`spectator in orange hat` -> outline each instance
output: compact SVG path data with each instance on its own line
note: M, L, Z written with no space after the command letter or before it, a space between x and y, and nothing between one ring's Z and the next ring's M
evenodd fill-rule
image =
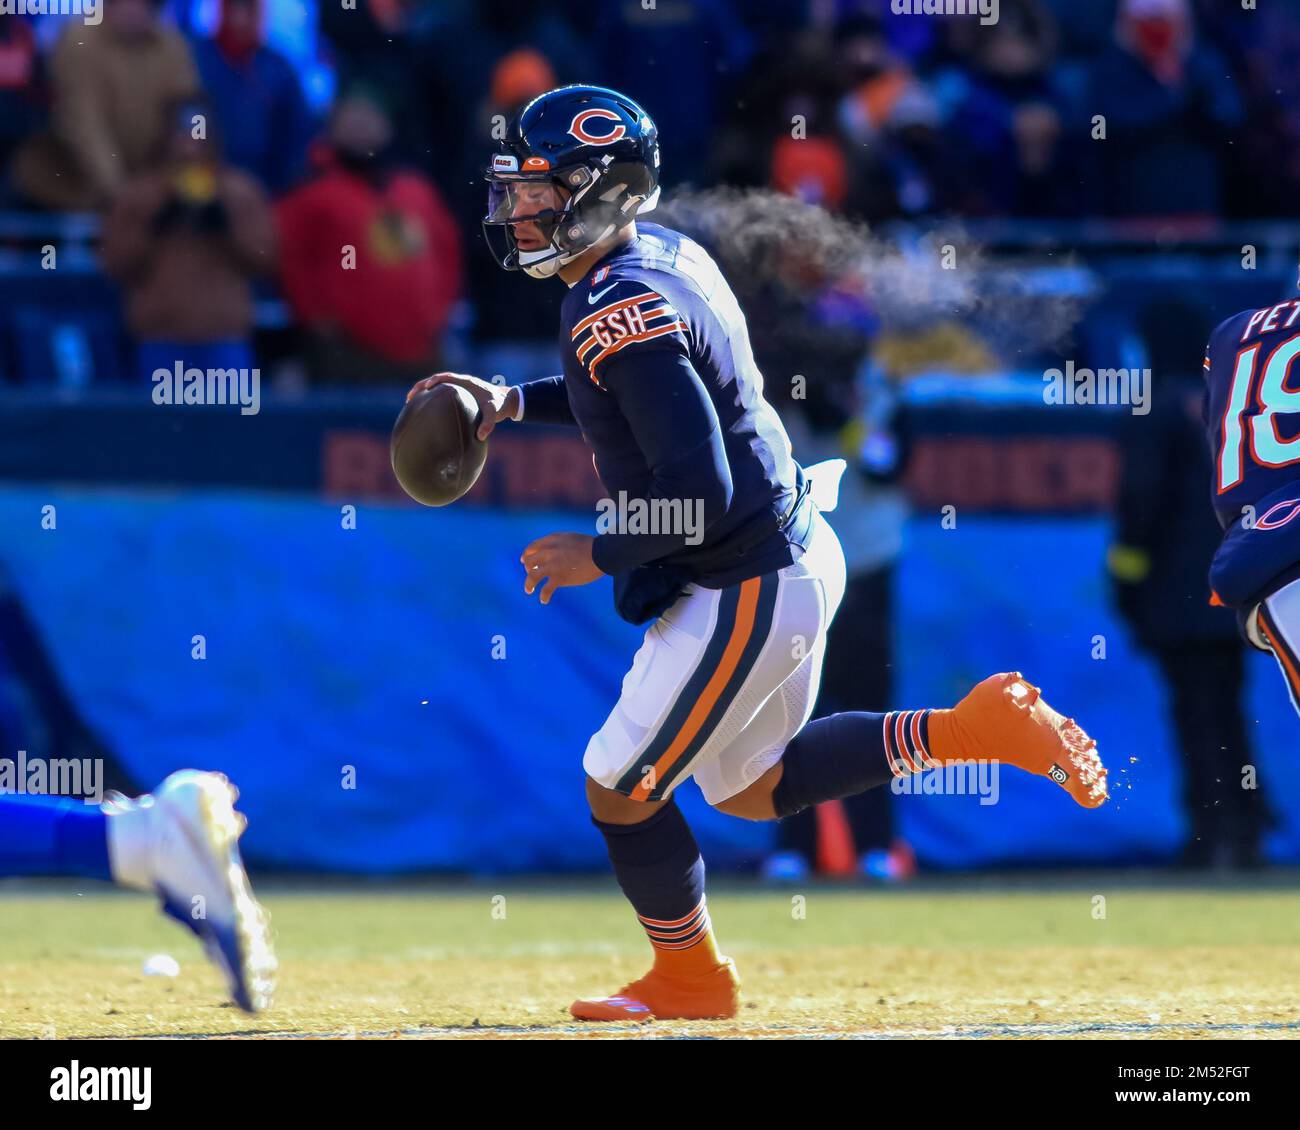
M539 94L555 87L557 83L554 71L548 59L537 49L530 47L520 47L505 54L493 70L489 97L492 105L497 108L516 109Z
M962 187L952 173L951 144L944 129L938 101L925 86L913 80L891 100L878 139L859 152L854 174L850 210L871 222L938 216L954 210Z

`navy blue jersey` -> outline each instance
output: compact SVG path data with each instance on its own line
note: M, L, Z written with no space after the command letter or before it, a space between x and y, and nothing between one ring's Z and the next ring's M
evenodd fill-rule
M560 339L564 368L563 379L524 385L524 420L553 420L570 413L592 450L597 472L610 499L684 500L703 510L705 527L687 539L677 533L609 532L598 535L592 558L605 572L617 575L652 566L709 587L722 587L782 567L794 560L806 536L808 508L804 475L794 460L784 427L763 395L763 381L753 357L745 320L733 292L710 256L688 237L656 225L639 224L636 239L611 251L569 290L562 307Z
M1292 373L1295 360L1300 353L1300 298L1269 307L1242 312L1221 323L1211 336L1205 360L1207 384L1206 424L1214 464L1213 503L1221 524L1225 528L1275 490L1300 479L1300 366Z
M1300 510L1300 367L1295 364L1300 348L1300 298L1240 313L1221 323L1211 336L1204 364L1207 382L1205 420L1213 463L1212 500L1217 517L1226 534L1210 573L1214 589L1225 603L1241 608L1254 602L1291 575L1300 559L1300 523L1292 520Z

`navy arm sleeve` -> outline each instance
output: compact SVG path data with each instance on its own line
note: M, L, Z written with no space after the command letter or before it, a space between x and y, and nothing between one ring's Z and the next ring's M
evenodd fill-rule
M688 357L676 352L657 350L628 350L602 368L601 384L616 398L653 475L646 502L680 500L682 506L668 512L685 516L680 529L656 533L604 533L596 537L592 553L594 563L607 574L619 573L666 556L701 538L706 529L724 515L732 500L733 485L719 421L708 392Z
M577 423L571 411L562 374L525 383L519 386L523 399L523 410L522 423L557 424L576 427Z

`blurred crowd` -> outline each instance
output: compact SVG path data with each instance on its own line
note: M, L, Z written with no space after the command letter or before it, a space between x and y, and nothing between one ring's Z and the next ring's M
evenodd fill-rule
M103 264L123 292L126 318L144 373L183 347L186 364L231 365L251 355L258 297L283 297L292 315L289 346L315 382L399 381L440 361L447 328L455 323L495 369L530 356L527 345L553 337L559 293L502 274L477 247L482 165L494 126L543 89L573 80L616 85L647 105L662 130L665 184L768 186L871 223L937 217L1250 217L1287 215L1300 187L1300 86L1291 79L1300 49L1300 16L1268 4L1253 10L1195 0L1001 0L998 19L892 15L890 0L603 0L354 0L103 0L103 23L89 27L78 17L0 16L0 205L9 210L97 212L104 217Z

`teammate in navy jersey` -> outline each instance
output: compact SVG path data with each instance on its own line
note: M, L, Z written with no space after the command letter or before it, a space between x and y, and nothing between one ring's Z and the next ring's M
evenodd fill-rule
M742 311L712 258L692 239L637 218L652 210L658 197L659 154L656 128L641 106L611 89L574 85L530 101L510 126L489 168L485 234L502 267L567 283L560 336L564 374L508 389L468 375L439 373L411 390L455 382L473 393L482 410L481 437L506 419L571 424L581 428L610 501L625 499L671 519L665 529L551 533L524 549L525 590L548 604L556 589L612 576L616 608L628 621L650 623L612 712L589 742L584 758L588 801L617 878L655 949L653 969L612 996L579 999L571 1013L585 1020L730 1017L737 1010L739 980L732 962L719 953L704 900L704 862L671 792L692 776L710 805L748 819L773 819L948 762L996 758L1054 780L1085 808L1106 800L1106 772L1084 730L1053 711L1018 673L991 675L953 709L837 714L811 722L828 627L844 592L844 558L838 540L819 510L832 508L842 464L803 470L793 457L785 430L765 398Z
M1276 656L1295 706L1300 711L1300 521L1300 387L1300 369L1295 363L1300 351L1300 298L1271 306L1239 313L1220 324L1211 336L1205 360L1207 384L1205 419L1214 467L1213 506L1225 533L1209 573L1214 600L1235 609L1244 635L1256 647Z

